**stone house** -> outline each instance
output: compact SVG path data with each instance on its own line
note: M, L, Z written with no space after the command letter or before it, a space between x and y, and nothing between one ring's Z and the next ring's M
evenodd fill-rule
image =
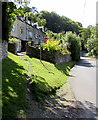
M15 20L13 28L11 32L11 37L17 38L18 39L18 43L17 52L24 51L26 51L26 43L29 41L31 41L32 45L36 45L35 46L40 44L40 43L44 42L46 35L44 32L43 27L37 25L39 24L35 23L31 23L29 20L25 21L24 21L22 17L17 17L17 19Z

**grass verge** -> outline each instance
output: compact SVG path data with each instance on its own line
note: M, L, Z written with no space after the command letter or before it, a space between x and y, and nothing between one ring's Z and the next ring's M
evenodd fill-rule
M27 56L22 57L14 55L11 53L9 53L8 58L7 58L3 60L2 69L3 67L2 74L3 74L2 79L2 88L3 94L2 98L3 102L3 118L17 118L18 114L19 115L23 116L28 106L28 104L26 98L26 88L25 81L28 76L28 70L29 72L30 76L30 83L31 89L33 93L35 96L36 100L41 101L39 100L43 100L45 95L50 93L61 87L61 86L67 82L67 78L69 75L69 74L71 67L76 63L74 62L70 62L62 64L56 65L53 64L45 61L40 61L40 60L35 58L31 58ZM29 66L30 68L28 68L28 64L29 62ZM30 69L30 72L29 70L27 69Z
M36 100L41 101L39 100L43 100L44 96L54 91L59 88L68 81L67 80L67 79L69 75L70 70L73 66L76 63L72 61L72 62L65 63L57 65L55 65L51 63L44 61L40 61L39 59L31 58L27 57L29 56L25 56L25 60L29 61L31 65L31 83L30 81L32 91L35 96Z
M15 118L19 115L23 115L22 116L26 113L25 112L27 106L27 103L25 95L26 88L25 87L25 80L27 76L26 73L27 73L27 69L26 62L22 60L19 56L14 55L10 53L9 54L8 58L4 59L2 63L2 91L3 91L2 95L2 99L3 105L2 110L3 118ZM25 63L25 67L24 65Z

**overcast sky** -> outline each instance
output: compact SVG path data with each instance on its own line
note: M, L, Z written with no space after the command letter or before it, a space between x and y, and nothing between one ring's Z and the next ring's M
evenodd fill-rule
M87 27L89 25L95 25L96 23L96 3L98 0L31 0L30 7L32 7L32 6L37 8L38 10L39 11L44 10L51 11L49 12L53 11L59 14L59 15L63 15L77 22L77 21L82 23L83 27Z

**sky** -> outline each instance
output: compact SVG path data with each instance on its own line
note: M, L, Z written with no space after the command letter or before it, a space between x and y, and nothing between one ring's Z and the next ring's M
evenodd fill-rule
M85 27L85 28L89 26L90 25L96 25L96 3L98 0L31 0L30 5L28 6L32 7L36 7L38 11L40 11L45 10L51 12L53 11L62 16L62 15L67 17L74 21L82 23L83 27Z

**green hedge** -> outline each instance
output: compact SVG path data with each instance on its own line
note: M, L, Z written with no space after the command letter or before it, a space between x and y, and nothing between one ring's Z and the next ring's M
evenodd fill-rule
M76 34L71 32L67 32L66 35L66 40L68 43L68 48L71 53L72 60L78 61L80 58L80 37L76 35Z

